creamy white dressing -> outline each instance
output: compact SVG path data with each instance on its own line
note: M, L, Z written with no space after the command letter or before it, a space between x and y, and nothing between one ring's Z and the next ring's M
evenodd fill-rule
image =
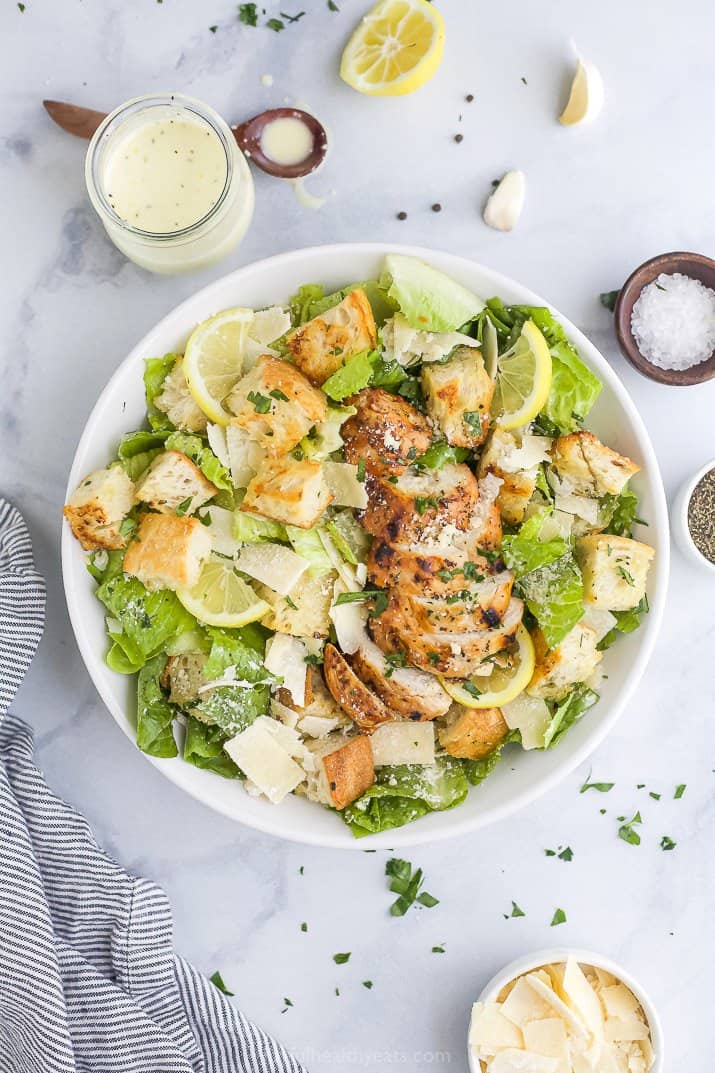
M149 110L118 132L107 152L103 176L107 200L119 217L133 227L153 233L167 234L184 229L204 218L217 203L225 187L228 169L225 150L215 130L199 118L189 117L185 110L157 108Z
M294 116L288 116L275 119L264 127L261 137L261 148L266 157L278 164L284 166L292 166L300 163L307 159L313 150L314 144L313 134L304 122Z

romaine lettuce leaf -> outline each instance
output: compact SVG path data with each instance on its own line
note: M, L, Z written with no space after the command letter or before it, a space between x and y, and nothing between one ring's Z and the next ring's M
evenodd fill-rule
M460 761L447 757L441 757L431 766L402 765L385 767L378 771L375 784L340 814L356 838L405 825L431 811L440 811L454 807L463 801L468 791L468 782Z
M136 665L145 662L163 650L167 642L186 630L194 628L196 624L192 616L183 607L174 593L167 590L150 591L136 578L118 574L105 579L96 591L96 595L121 626L121 633L110 632L110 638L121 647L130 661Z
M575 687L561 703L557 706L550 724L545 733L544 742L544 748L550 748L557 744L565 734L599 699L599 694L582 683Z
M303 438L300 447L305 457L319 461L324 461L334 452L343 448L343 440L341 434L341 427L345 420L357 412L355 407L349 406L328 407L326 419L312 429L309 435Z
M252 688L242 685L220 686L203 695L194 707L193 711L200 713L200 719L219 726L226 736L231 736L245 729L260 715L267 714L270 696L267 681L273 678L263 665L264 641L260 627L249 626L236 630L223 630L208 628L207 632L212 642L209 657L201 672L208 681L221 677L229 667L235 668L235 677L237 681L253 683Z
M121 465L131 480L136 482L153 460L164 448L167 432L160 432L144 430L140 430L124 436L118 448L118 455Z
M521 578L519 584L529 610L537 620L549 648L557 646L582 617L584 613L582 576L572 554L568 552L547 565L532 571Z
M293 324L297 326L321 314L338 304L353 290L363 289L368 297L376 323L379 326L395 312L396 307L376 280L368 280L347 286L326 296L321 284L309 284L302 286L290 300L290 305Z
M471 785L479 785L494 769L501 757L502 751L507 744L520 742L520 734L518 730L511 730L500 744L485 757L477 760L463 759L462 763L467 779Z
M145 363L144 381L148 421L152 429L170 431L174 428L167 415L157 409L154 404L154 400L161 392L164 381L180 355L169 353L162 357L147 359Z
M200 468L206 477L219 489L232 490L233 487L229 472L213 452L198 435L177 431L172 433L167 437L165 446L167 450L175 450L183 453Z
M539 536L545 517L544 512L539 512L523 523L517 533L504 536L502 540L501 553L507 565L518 578L536 569L546 566L565 555L568 550L567 542L559 537L546 541L540 541Z
M425 467L431 469L441 469L445 464L454 463L460 463L466 461L470 455L470 450L467 448L450 446L444 439L433 443L422 456L415 460L413 465L417 467Z
M319 527L306 530L298 527L288 525L285 527L291 546L295 552L310 563L309 573L315 577L322 576L333 569L332 562L320 538Z
M641 624L642 618L649 610L648 599L645 595L634 609L612 612L617 621L615 625L598 643L597 648L602 651L610 647L618 638L620 634L627 634L636 630Z
M461 327L478 315L485 305L481 299L439 270L413 257L390 253L385 259L384 269L379 282L389 297L399 308L412 328L438 332L453 331Z
M338 402L356 393L369 384L373 373L374 364L377 357L377 351L365 350L352 356L323 383L322 390L334 401Z
M287 541L288 537L285 528L281 523L246 512L239 510L234 513L232 528L232 535L238 541L244 543L258 543L266 541Z
M370 538L357 521L352 510L347 509L336 512L327 522L325 526L341 556L351 564L366 563L370 545Z
M225 630L210 627L206 630L211 642L209 657L203 669L204 678L211 679L220 677L229 666L236 667L237 677L256 683L262 682L270 676L263 664L265 646L264 635L260 627L252 624L239 629Z
M166 662L166 656L162 653L149 660L139 671L137 685L137 745L144 752L157 757L175 757L178 751L172 727L176 712L174 708L163 694L159 681Z
M600 522L605 525L605 531L613 534L630 537L633 525L639 520L637 516L639 504L638 498L634 492L626 486L618 496L607 495L602 498L600 504Z
M209 725L189 716L186 723L186 733L183 752L183 759L196 767L211 771L226 778L242 778L242 772L224 750L223 745L228 739L219 726Z
M202 720L219 727L228 738L246 729L260 716L268 714L270 695L269 686L256 686L249 688L242 686L221 686L206 693L194 706L192 710L199 713Z
M118 635L119 640L113 640L110 648L106 656L106 662L108 667L116 673L127 675L131 675L136 673L141 669L144 664L144 658L139 653L137 662L128 655L126 649L126 639L122 635ZM110 634L110 640L113 634Z

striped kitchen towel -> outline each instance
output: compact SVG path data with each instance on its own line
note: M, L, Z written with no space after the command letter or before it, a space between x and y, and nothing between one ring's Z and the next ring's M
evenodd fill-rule
M129 875L99 849L85 818L51 792L34 761L31 729L7 710L38 646L44 622L44 581L35 571L29 534L19 513L0 497L0 1073L303 1073L302 1067L273 1040L253 1025L199 972L173 952L171 911L165 894L152 882Z

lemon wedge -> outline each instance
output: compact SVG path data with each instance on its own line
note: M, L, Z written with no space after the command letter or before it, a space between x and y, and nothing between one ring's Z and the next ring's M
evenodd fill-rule
M559 118L560 123L567 126L587 123L593 121L602 109L605 95L603 81L599 70L591 63L579 57L571 88L569 98L565 108Z
M480 709L498 707L515 699L528 685L533 674L535 663L535 650L529 633L524 625L520 623L516 635L517 649L509 666L503 667L495 665L491 675L483 677L479 676L465 682L440 678L443 688L454 700L466 707Z
M254 316L253 310L242 308L233 308L218 314L199 324L190 336L186 346L183 367L191 394L197 404L211 421L224 426L229 424L231 416L223 406L223 401L241 376L243 369L243 352L247 333Z
M532 321L526 321L516 342L509 350L498 358L496 385L491 409L492 415L502 429L509 430L525 425L536 417L546 403L551 385L552 365L550 350L544 336Z
M381 0L362 19L345 47L341 60L340 75L347 84L362 93L375 96L393 96L411 93L421 87L435 74L443 55L445 30L442 18L433 5L425 0Z
M192 589L181 589L177 591L177 597L185 608L201 622L208 625L226 628L239 628L259 619L270 610L268 603L257 596L251 587L237 572L233 560L212 555L203 566L198 582Z

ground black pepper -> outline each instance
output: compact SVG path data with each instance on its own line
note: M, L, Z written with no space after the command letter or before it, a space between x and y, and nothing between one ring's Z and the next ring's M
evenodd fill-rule
M703 556L711 562L715 564L715 467L706 473L696 486L691 496L688 506L688 527L694 543Z

